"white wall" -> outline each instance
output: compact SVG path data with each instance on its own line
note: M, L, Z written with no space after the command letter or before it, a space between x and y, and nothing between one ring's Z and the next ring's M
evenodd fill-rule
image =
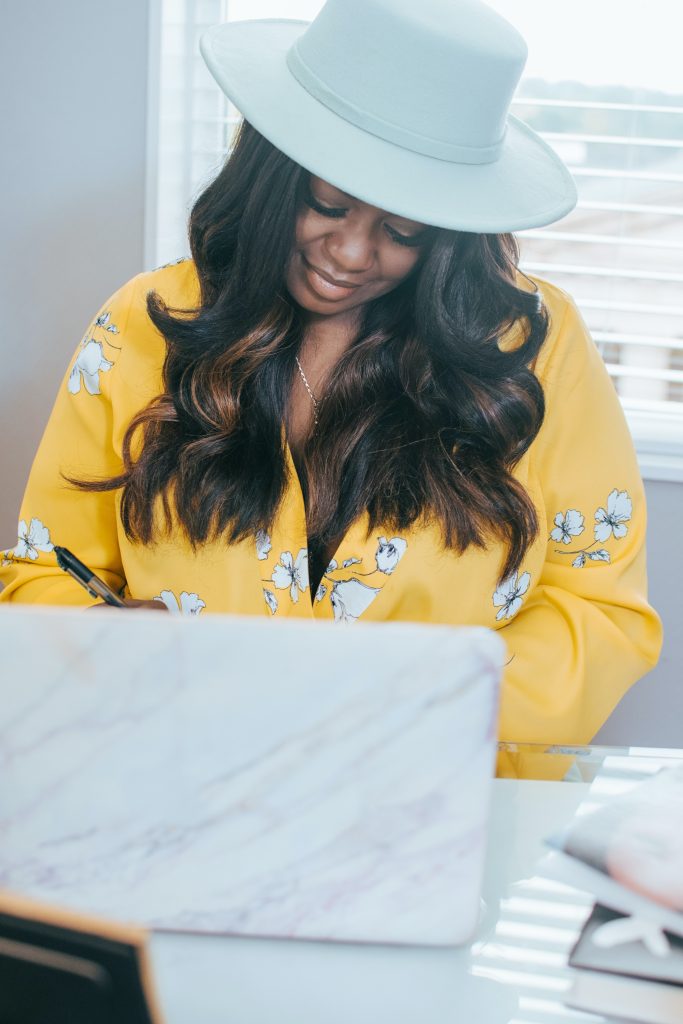
M29 467L67 362L91 319L110 292L143 268L147 62L147 1L117 0L114 5L88 0L39 0L11 4L5 0L3 33L0 37L0 87L5 109L2 125L0 175L0 248L3 270L0 280L2 327L0 337L0 423L3 437L0 504L0 548L15 544L18 507ZM683 745L683 647L682 608L683 553L679 525L683 502L683 484L648 482L651 599L664 618L667 637L661 665L632 689L599 735L605 742L653 745Z
M648 565L650 600L662 617L664 628L664 646L660 661L656 668L632 687L598 735L595 742L622 743L650 746L683 747L683 542L681 528L683 509L683 483L646 481L648 508Z
M15 3L3 0L0 39L1 155L0 164L0 309L0 423L2 427L0 517L0 548L16 544L17 511L27 472L67 363L94 314L118 285L143 269L143 235L147 70L147 0L57 0L31 0Z

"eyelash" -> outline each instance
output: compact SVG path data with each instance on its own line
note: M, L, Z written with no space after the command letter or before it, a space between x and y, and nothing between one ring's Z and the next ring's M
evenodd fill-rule
M346 208L330 208L322 206L318 203L310 192L305 201L313 210L324 216L335 218L343 217L346 212ZM422 233L415 236L403 236L387 225L390 236L397 244L404 246L416 246L422 243Z

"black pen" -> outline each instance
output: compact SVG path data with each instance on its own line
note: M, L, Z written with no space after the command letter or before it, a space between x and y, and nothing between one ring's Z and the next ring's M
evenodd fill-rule
M66 548L59 546L54 546L54 551L56 555L58 564L61 569L68 573L94 597L103 599L107 604L117 607L127 607L124 601L101 579Z

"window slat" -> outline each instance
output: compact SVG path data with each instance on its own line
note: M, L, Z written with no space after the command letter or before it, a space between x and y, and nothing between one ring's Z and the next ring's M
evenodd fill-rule
M592 330L592 337L598 343L605 343L639 347L651 347L679 351L683 351L683 338L663 337L596 330Z
M615 377L632 377L647 380L658 380L670 382L683 383L683 371L663 369L655 369L643 366L631 366L607 362L606 366L611 375Z
M606 135L600 135L585 133L555 132L546 131L542 133L544 139L551 141L561 140L564 142L568 141L583 142L594 144L622 145L644 147L670 148L683 149L683 139Z
M616 236L591 234L584 232L563 232L550 229L524 231L523 236L528 238L551 239L558 241L611 245L620 245L649 248L677 250L683 251L683 241L672 241L649 237L637 238L621 235Z
M642 303L636 303L604 299L604 300L585 297L574 296L576 302L579 307L586 310L590 309L617 312L668 316L676 318L683 317L683 306L673 306L660 304Z
M656 105L638 104L598 101L590 101L571 99L560 99L521 97L514 97L511 105L518 106L556 107L576 109L607 110L643 113L683 114L683 107L674 105Z
M683 207L648 204L620 203L599 201L579 200L576 209L581 209L609 212L643 214L667 217L674 217L683 216Z
M624 269L616 267L606 267L575 264L564 264L544 262L525 262L524 267L534 272L539 271L544 272L548 271L555 274L580 275L595 277L624 278L635 280L646 280L670 283L683 283L683 274L669 273L662 271L650 271L643 269Z
M660 183L683 183L683 173L668 174L639 171L622 170L615 168L603 168L582 166L569 162L567 164L572 174L576 177L610 178L616 181L622 180L635 181L646 181Z

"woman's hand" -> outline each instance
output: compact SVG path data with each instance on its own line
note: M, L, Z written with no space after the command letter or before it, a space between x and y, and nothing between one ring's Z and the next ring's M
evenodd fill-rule
M124 599L125 606L128 608L144 608L168 612L168 608L163 602L154 600L139 600L138 599ZM115 607L105 602L101 602L88 607L90 609L111 609Z

